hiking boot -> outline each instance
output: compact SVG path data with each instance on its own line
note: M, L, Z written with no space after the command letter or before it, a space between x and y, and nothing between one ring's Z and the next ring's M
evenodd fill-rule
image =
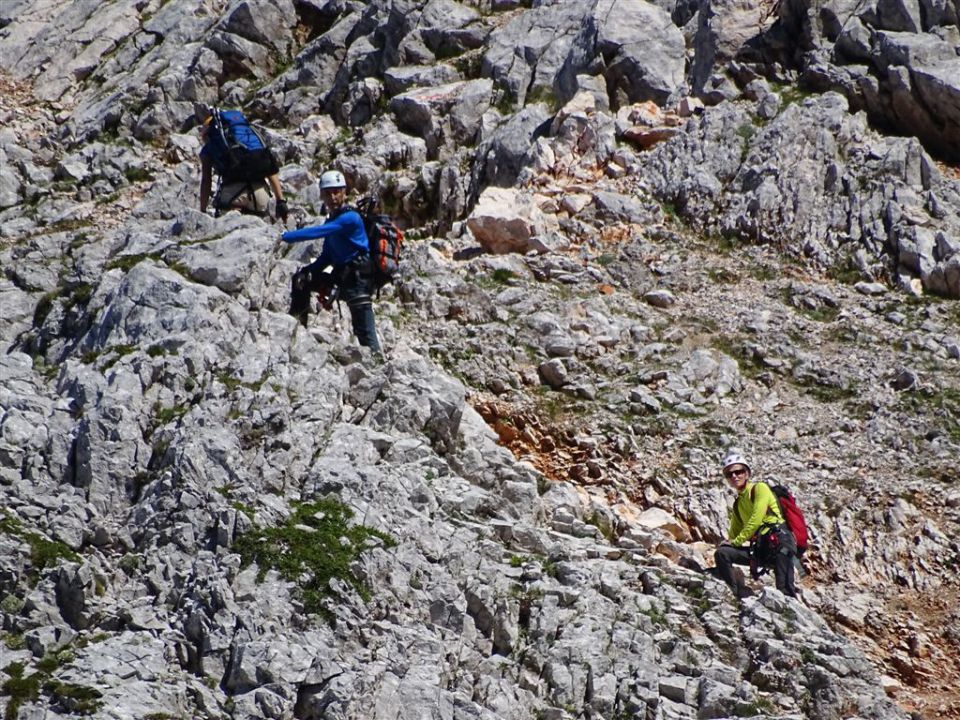
M702 573L705 572L701 565L697 561L692 558L686 557L681 557L678 562L679 566L693 571Z

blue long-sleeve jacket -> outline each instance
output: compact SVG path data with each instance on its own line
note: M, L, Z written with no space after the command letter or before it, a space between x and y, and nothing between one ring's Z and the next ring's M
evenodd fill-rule
M329 219L322 225L311 226L296 230L284 232L282 238L285 242L292 243L315 239L324 238L321 254L311 265L322 268L331 265L337 267L345 265L363 253L369 253L369 243L362 218L357 211L351 208L346 208Z

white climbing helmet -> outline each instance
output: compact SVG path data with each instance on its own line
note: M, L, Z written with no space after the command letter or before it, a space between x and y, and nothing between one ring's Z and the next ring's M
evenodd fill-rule
M346 181L344 176L341 172L334 170L328 170L322 174L319 183L320 190L327 189L346 188Z
M732 451L727 454L722 463L722 470L725 472L727 468L733 465L742 465L747 468L748 471L752 472L752 470L742 454L736 451Z

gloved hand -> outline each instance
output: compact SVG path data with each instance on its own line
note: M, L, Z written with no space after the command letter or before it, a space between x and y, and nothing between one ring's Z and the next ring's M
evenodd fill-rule
M281 199L276 202L275 212L276 218L285 222L288 217L288 206L285 200Z

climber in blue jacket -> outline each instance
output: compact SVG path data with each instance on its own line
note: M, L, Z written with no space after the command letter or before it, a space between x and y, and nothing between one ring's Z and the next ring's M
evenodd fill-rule
M353 330L360 344L379 354L381 350L377 336L371 298L372 278L369 244L362 216L346 203L347 186L343 173L332 170L322 173L320 180L321 197L329 213L325 224L284 232L282 240L289 243L324 238L320 256L313 262L297 271L292 280L290 312L306 327L310 305L311 291L321 293L321 300L328 308L334 299L344 299L350 310ZM324 272L329 267L333 267L331 272Z

